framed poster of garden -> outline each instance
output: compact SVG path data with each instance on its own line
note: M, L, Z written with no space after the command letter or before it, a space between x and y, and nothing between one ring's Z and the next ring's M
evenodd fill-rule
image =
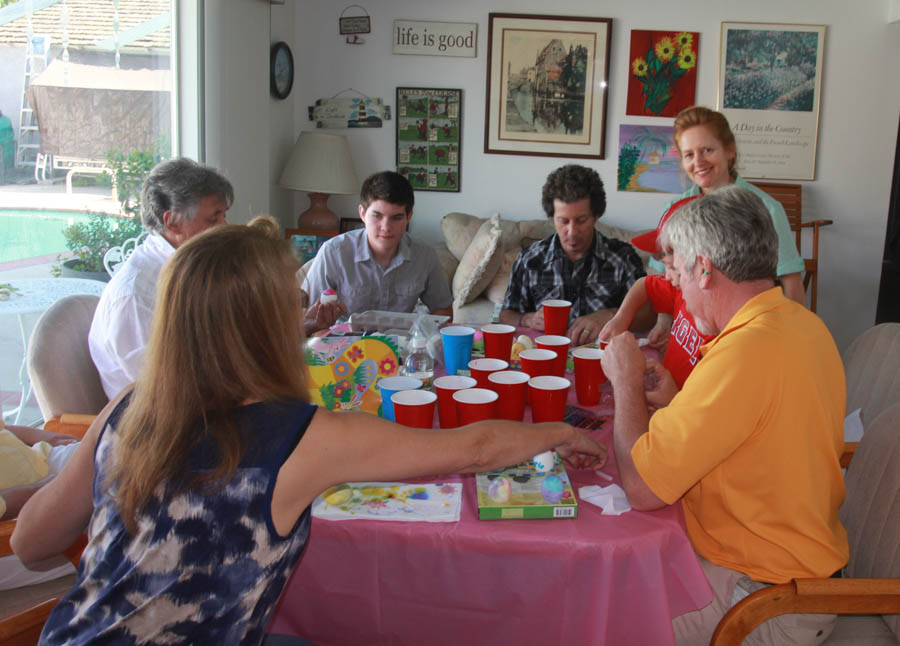
M737 167L742 176L750 178L809 180L815 179L815 163L826 26L816 25L722 22L718 89L718 107L728 119L737 141L738 150Z
M605 154L605 129L612 19L606 18L490 13L489 20L487 75L487 92L484 152L489 153L604 159Z
M448 89L398 87L396 91L397 118L396 155L397 172L407 178L415 190L459 192L461 183L461 147L462 89Z

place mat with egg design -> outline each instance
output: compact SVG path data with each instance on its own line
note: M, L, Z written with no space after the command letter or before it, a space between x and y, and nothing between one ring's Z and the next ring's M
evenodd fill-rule
M312 506L312 513L314 517L330 520L351 520L355 519L401 521L436 522L455 522L459 520L462 501L462 482L454 482L422 484L365 482L361 483L347 483L331 487L315 500Z

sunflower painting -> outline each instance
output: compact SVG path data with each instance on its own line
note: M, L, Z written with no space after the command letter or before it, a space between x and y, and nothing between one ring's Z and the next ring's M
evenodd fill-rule
M627 107L625 112L629 115L673 117L682 109L693 105L695 101L697 54L699 47L699 32L632 30L629 64Z

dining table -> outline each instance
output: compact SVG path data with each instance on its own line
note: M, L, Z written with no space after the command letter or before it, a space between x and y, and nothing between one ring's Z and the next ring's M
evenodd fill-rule
M671 618L707 605L713 596L687 535L680 503L649 512L631 510L613 516L576 494L582 486L621 484L611 443L615 417L613 394L609 382L602 385L600 402L593 406L579 406L573 386L568 393L567 419L610 448L603 475L566 466L578 503L577 518L479 520L475 475L453 475L406 480L411 483L461 482L463 490L460 516L457 522L405 522L361 519L331 520L313 517L307 547L285 589L267 630L272 633L300 636L320 646L353 644L357 646L495 644L674 645Z

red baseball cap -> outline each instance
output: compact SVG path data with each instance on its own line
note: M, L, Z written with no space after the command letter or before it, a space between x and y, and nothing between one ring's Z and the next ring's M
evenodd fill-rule
M661 230L671 215L687 203L701 197L701 195L694 195L679 200L673 203L662 216L656 229L652 231L642 234L631 239L631 243L637 248L650 253L658 253L661 251L658 246L658 236Z

